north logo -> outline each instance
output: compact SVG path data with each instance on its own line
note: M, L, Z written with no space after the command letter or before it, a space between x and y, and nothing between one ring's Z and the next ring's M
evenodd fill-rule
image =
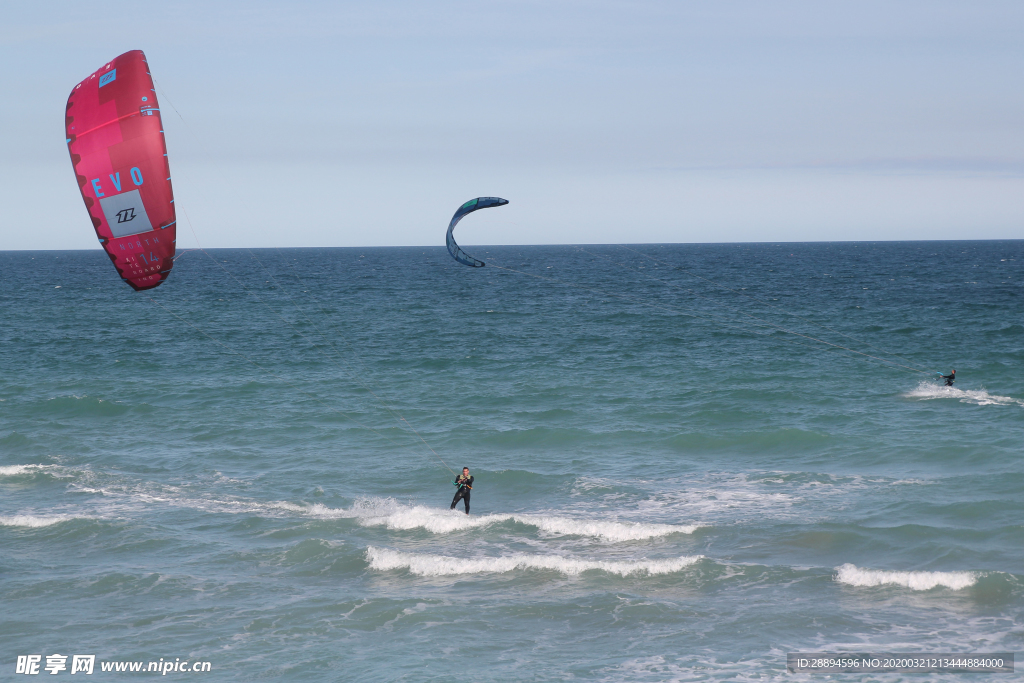
M111 231L111 237L117 238L152 231L153 227L138 188L108 196L101 196L99 200L103 214ZM121 189L120 181L118 172L110 175L114 187ZM138 179L141 184L141 175Z

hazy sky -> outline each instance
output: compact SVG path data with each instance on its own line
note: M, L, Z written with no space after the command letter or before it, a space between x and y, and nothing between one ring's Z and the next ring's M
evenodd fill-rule
M144 49L158 84L179 213L179 248L194 246L189 219L204 246L296 246L443 245L447 221L462 201L482 194L506 197L511 205L476 214L458 227L460 244L486 244L1024 238L1024 3L975 1L735 2L259 2L122 1L6 3L0 25L3 105L0 109L0 249L98 248L71 169L63 132L64 105L71 87L111 58L129 49Z

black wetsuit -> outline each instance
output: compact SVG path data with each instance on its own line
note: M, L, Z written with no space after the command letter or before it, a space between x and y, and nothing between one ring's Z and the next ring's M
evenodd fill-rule
M470 498L471 490L474 479L472 476L466 477L459 475L455 482L460 485L452 501L450 509L455 508L460 499L464 502L466 514L469 514L470 506Z
M941 375L942 378L945 379L945 386L953 386L955 379L955 373L948 375Z

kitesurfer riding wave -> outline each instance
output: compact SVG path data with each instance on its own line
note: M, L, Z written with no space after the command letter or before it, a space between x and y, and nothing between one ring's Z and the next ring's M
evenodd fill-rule
M468 467L464 467L461 475L459 475L453 483L458 489L452 501L450 509L454 509L461 498L464 502L465 508L465 512L468 516L470 508L470 495L474 478L470 476Z
M940 375L941 378L945 380L945 386L952 387L954 383L956 370L952 369L951 373L948 375Z

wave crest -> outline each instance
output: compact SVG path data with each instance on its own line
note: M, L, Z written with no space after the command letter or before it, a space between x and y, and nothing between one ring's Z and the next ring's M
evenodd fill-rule
M952 572L902 571L876 570L860 568L848 563L837 568L836 581L850 585L861 587L868 587L886 585L898 585L918 591L930 590L940 586L956 590L960 590L974 585L979 577L979 573L966 571Z
M458 510L449 510L424 506L403 506L391 499L370 499L358 501L350 510L328 508L317 503L309 509L309 515L325 518L356 518L362 526L382 526L396 530L409 530L421 528L431 533L442 534L489 526L510 521L534 527L543 532L556 535L588 536L610 542L620 542L646 539L677 533L692 534L698 527L694 525L678 525L609 521L549 515L507 514L495 514L469 516Z
M74 519L75 517L62 515L50 516L17 515L13 516L0 516L0 526L10 526L36 528L49 526Z
M702 555L655 560L611 561L591 560L549 555L530 555L518 553L501 557L461 558L441 555L408 553L389 549L371 547L366 548L366 556L371 569L381 571L404 569L421 576L445 576L488 573L504 573L516 570L551 570L567 575L576 575L588 571L600 571L625 577L631 575L655 575L675 573L702 560Z
M0 466L0 476L15 476L27 473L38 469L42 469L42 466L36 465L13 465L11 466Z

